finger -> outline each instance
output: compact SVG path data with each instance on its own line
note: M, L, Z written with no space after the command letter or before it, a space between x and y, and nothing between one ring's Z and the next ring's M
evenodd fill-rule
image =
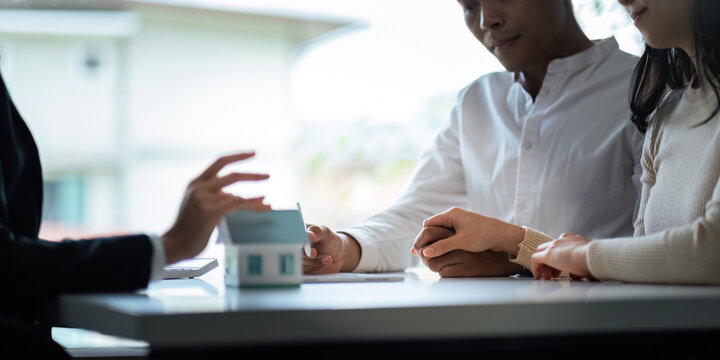
M546 279L550 280L553 279L553 269L555 269L548 265L544 266L546 275Z
M202 173L196 179L202 180L209 179L217 175L220 170L226 166L232 163L250 158L256 155L254 152L249 152L245 153L241 153L224 156L219 158L214 162Z
M530 271L532 272L533 276L536 280L539 278L540 271L540 267L542 264L542 253L538 252L537 252L531 256L531 262Z
M307 254L304 249L301 249L301 253L303 258L306 259L314 260L317 257L318 253L316 249L311 247L310 250L310 254Z
M265 180L269 178L268 174L237 173L231 173L218 178L213 178L206 183L205 186L217 190L221 189L227 186L240 181L254 181Z
M309 259L305 257L302 258L302 265L304 273L305 271L313 269L317 267L316 260L317 259Z
M311 259L303 258L302 260L303 272L308 273L327 273L331 272L329 268L333 262L331 256L320 256L315 259Z
M427 219L423 223L423 227L439 227L454 228L454 218L450 215L448 211L435 215Z
M318 255L317 260L321 265L325 266L328 266L332 264L333 262L333 260L331 256L327 255L322 255L324 256L319 256Z
M303 258L303 265L312 265L318 267L324 267L333 263L332 257L328 255L321 255L314 258L306 258L308 257Z
M541 280L544 279L543 268L544 270L544 265L540 265L542 266L538 266L537 270L537 274L536 278L537 280Z
M575 234L568 233L564 233L559 237L563 238L572 236Z
M422 262L425 266L426 268L430 269L430 266L428 260L424 258L421 258Z
M457 263L456 259L452 259L451 257L447 256L440 256L442 257L432 258L423 257L423 261L426 265L431 271L439 273L443 268L451 264Z
M552 241L544 243L541 244L537 247L535 252L541 252L548 248L550 245L550 244Z
M457 277L461 277L464 272L464 264L460 263L452 263L454 264L449 264L441 268L438 272L439 275L444 278Z
M434 228L423 228L417 235L412 247L412 250L417 250L418 252L425 246L431 242L432 235L430 234Z
M549 267L547 265L543 265L541 271L543 275L543 279L549 280L550 278L551 280L551 275Z
M545 267L545 265L541 265L543 266L540 266L540 279L544 280L547 279L547 273Z
M440 227L428 227L421 230L417 237L413 246L415 250L419 252L423 248L430 244L435 242L441 239L447 238L455 234L453 231L446 228Z
M306 263L307 260L303 260L302 268L303 274L319 274L330 273L329 269L325 267L319 266L316 262Z
M544 278L545 260L546 252L537 252L531 256L531 270L536 280Z

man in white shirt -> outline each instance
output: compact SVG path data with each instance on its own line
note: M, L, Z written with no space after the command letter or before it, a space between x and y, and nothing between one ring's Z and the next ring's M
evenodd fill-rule
M338 233L323 226L310 226L307 231L313 247L310 255L302 260L305 273L359 272L403 270L415 262L410 249L426 218L452 207L461 207L510 223L527 226L554 235L569 231L595 237L629 236L633 231L632 223L639 185L642 136L629 121L628 84L637 59L619 50L614 38L594 42L588 39L577 24L570 0L457 0L463 10L467 26L476 38L497 57L507 71L482 76L460 92L455 107L431 146L419 161L404 192L390 207L359 224ZM473 253L458 250L424 262L443 276L497 276L522 272L522 267L509 261L507 254L491 252Z

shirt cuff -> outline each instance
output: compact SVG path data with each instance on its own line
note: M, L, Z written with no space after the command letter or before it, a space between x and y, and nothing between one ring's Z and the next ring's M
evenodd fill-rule
M149 283L150 282L158 281L163 279L163 272L166 260L164 248L162 241L160 237L156 235L147 235L151 242L153 250L153 253L151 263Z
M351 272L372 272L377 271L379 260L379 253L375 243L366 239L370 237L366 237L361 230L355 229L348 229L337 232L353 237L358 243L361 251L358 265Z
M510 256L509 260L514 263L519 264L526 268L531 269L531 258L537 249L538 246L542 244L553 240L553 238L543 233L527 227L523 226L526 231L523 240L519 245L519 249L517 257L514 258Z

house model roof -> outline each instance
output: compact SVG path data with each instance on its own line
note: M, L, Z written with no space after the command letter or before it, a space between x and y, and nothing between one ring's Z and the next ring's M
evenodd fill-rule
M259 243L278 244L302 244L308 241L301 215L298 210L273 210L266 212L257 212L245 210L238 210L226 215L226 219L229 230L231 241L235 244L255 244Z

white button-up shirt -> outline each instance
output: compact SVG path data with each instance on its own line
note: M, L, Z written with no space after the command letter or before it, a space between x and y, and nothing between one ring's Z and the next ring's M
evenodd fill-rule
M643 137L629 120L628 83L638 58L620 51L614 37L599 42L587 50L569 57L551 60L540 92L534 101L510 71L481 76L458 94L457 103L445 125L438 132L433 144L420 159L403 194L388 208L357 225L344 230L359 242L362 252L357 271L382 271L401 270L416 263L417 259L408 252L425 219L455 205L514 224L527 226L553 236L566 232L583 234L590 239L632 235L635 208L639 194L640 161Z

